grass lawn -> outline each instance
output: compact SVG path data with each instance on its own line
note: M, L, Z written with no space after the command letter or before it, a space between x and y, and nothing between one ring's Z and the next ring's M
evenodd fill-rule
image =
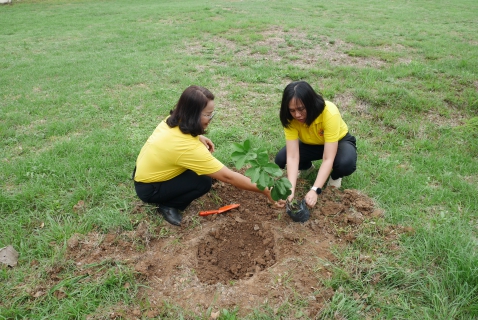
M478 4L477 0L435 1L424 0L262 1L163 1L14 0L12 4L0 6L0 248L11 245L20 253L17 267L0 266L0 319L81 318L101 318L118 305L145 307L146 299L137 295L141 282L130 269L116 264L101 276L87 280L75 274L76 266L64 258L68 241L74 233L86 234L91 231L133 230L138 218L130 214L137 201L130 177L139 150L158 123L168 114L185 88L196 83L214 92L217 112L208 136L216 143L216 157L232 168L231 143L250 139L255 145L265 147L272 157L285 143L278 115L282 90L292 80L305 80L337 106L358 142L359 158L357 172L343 180L343 187L360 190L384 209L386 222L409 226L415 231L400 238L400 250L374 253L374 265L367 269L358 267L357 254L373 250L371 238L365 233L344 251L336 252L335 276L324 283L336 291L319 316L324 319L478 319L478 45ZM179 319L184 314L173 306L165 305L161 318ZM61 270L61 280L53 287L46 287L53 269ZM218 319L236 319L235 310L223 310ZM269 319L258 310L247 317L253 319ZM292 319L301 305L288 304ZM381 282L370 281L374 274L381 274ZM65 296L57 297L60 287Z

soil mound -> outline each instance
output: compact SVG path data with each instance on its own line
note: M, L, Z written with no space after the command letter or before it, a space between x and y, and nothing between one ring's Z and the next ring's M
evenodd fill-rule
M134 231L102 234L75 235L68 243L68 257L76 262L78 273L92 273L92 269L107 263L119 263L128 265L135 270L138 280L144 284L140 292L149 307L136 310L134 315L126 308L119 307L113 311L123 318L138 318L138 314L148 317L159 314L164 301L195 314L204 314L209 310L215 311L239 307L241 314L245 314L265 303L272 308L278 308L284 303L300 295L306 302L303 309L304 315L311 317L317 315L323 305L335 293L321 284L332 276L331 262L335 260L330 248L338 248L354 240L363 223L371 223L382 216L383 212L375 207L373 201L356 190L339 190L328 188L324 190L317 205L310 212L310 219L303 223L293 222L283 208L279 209L270 206L262 195L241 190L217 181L209 193L196 201L185 211L181 227L175 227L165 222L154 228L152 222L159 218L152 207L138 202L131 215L150 212L146 220L141 218ZM238 208L219 214L200 217L198 213L205 210L212 210L233 203L241 204Z

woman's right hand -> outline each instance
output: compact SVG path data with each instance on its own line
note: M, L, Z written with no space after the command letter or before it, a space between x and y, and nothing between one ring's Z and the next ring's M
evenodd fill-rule
M284 208L286 205L286 201L281 199L279 200L278 201L274 203L274 207L279 208Z
M223 182L231 184L240 189L245 190L261 193L267 197L269 203L282 207L283 205L273 200L271 196L271 189L267 188L260 190L255 183L252 183L250 178L245 176L242 174L231 170L224 165L220 170L214 173L207 175L213 178L219 180Z

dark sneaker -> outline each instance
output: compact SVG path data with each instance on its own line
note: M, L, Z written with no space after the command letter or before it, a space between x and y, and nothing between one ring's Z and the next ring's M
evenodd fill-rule
M182 218L181 214L180 214L178 209L162 205L158 205L158 212L163 216L165 220L171 224L178 226L180 225Z

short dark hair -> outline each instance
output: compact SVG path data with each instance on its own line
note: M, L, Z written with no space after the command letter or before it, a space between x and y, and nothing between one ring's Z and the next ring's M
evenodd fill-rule
M288 128L293 118L289 110L289 105L291 100L295 99L302 102L307 112L305 123L309 127L313 122L323 111L325 107L325 102L322 96L315 92L313 88L305 81L297 81L289 84L285 87L283 94L280 111L280 120L284 128Z
M170 116L166 121L169 127L173 128L178 126L182 133L186 134L190 134L194 137L205 133L200 120L203 109L205 108L209 101L214 100L214 95L207 89L203 87L193 85L186 88L180 97L175 107L175 109L170 111Z

